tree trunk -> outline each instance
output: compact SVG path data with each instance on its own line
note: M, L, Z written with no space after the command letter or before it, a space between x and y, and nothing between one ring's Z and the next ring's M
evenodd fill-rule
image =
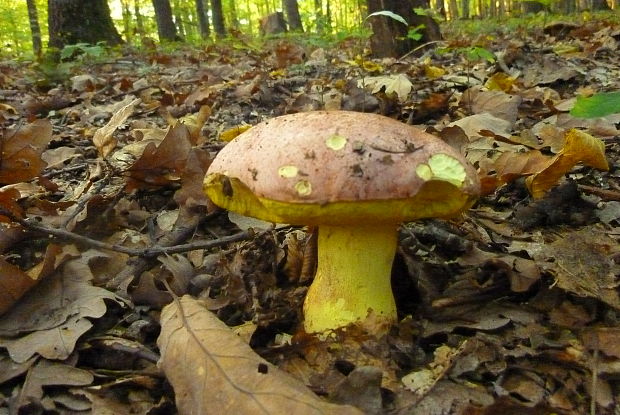
M27 6L33 47L33 51L36 57L40 57L42 50L42 44L40 26L39 24L37 8L35 0L27 0Z
M235 1L230 1L229 4L229 14L230 18L229 22L230 27L234 28L235 29L239 29L239 22L236 4L235 5Z
M139 5L139 1L138 0L134 0L134 13L136 20L136 28L138 35L142 38L145 34L144 24L142 15L140 11Z
M132 39L132 34L131 24L132 18L128 0L121 0L122 13L123 23L123 31L124 37L126 42L131 43Z
M176 31L180 38L185 38L187 35L185 27L181 9L178 0L175 0L173 4L174 6L173 11L173 20L175 25Z
M116 45L122 43L121 38L113 24L110 14L110 10L106 0L48 0L49 47L61 49L66 45L76 44L82 42L93 44L104 40L109 45Z
M497 15L497 13L496 2L493 0L489 2L489 9L488 9L490 17L496 17Z
M463 0L461 1L462 7L462 12L461 17L464 19L468 19L470 14L470 1L468 0Z
M174 22L172 16L172 9L169 0L151 0L154 8L159 37L160 41L174 41L179 40Z
M606 0L592 0L592 10L610 10L610 8Z
M222 38L226 37L226 30L225 26L224 19L222 4L221 0L211 0L211 7L212 13L213 25L217 38Z
M200 34L203 39L208 39L210 36L210 30L208 16L207 12L207 8L203 0L195 0L196 9L196 13L198 17L199 28Z
M402 17L408 22L407 26L387 16L374 16L370 18L373 34L370 39L372 53L376 57L398 57L404 55L418 45L434 40L441 39L439 27L432 17L425 15L418 15L414 13L414 8L428 8L427 0L367 0L369 14L385 10L390 11ZM425 25L421 31L422 37L418 42L407 37L409 27L416 27L420 25Z
M449 1L450 11L450 18L451 20L455 20L459 19L459 12L457 2L457 0L451 0Z
M332 29L332 21L331 4L330 0L326 0L326 6L325 25L325 29L326 27L328 33L331 33Z
M533 0L531 1L524 1L520 4L522 4L522 9L525 14L532 14L540 12L544 10L544 5L539 2Z
M316 27L316 32L319 34L323 34L325 30L325 18L323 12L323 7L322 0L314 0L315 15Z
M300 16L297 0L283 0L283 4L282 6L287 18L289 27L291 31L303 32L303 25Z

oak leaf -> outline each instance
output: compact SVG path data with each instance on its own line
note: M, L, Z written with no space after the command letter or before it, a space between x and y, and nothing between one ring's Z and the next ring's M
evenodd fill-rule
M361 411L353 407L330 404L317 397L298 380L278 369L260 357L222 322L199 302L187 296L163 308L161 316L162 329L158 342L161 353L159 364L175 390L176 402L180 414L204 414L208 413L235 414L298 414L362 415Z
M16 130L9 130L4 137L0 137L0 184L8 184L31 180L37 176L46 167L46 163L41 159L41 155L47 146L52 137L52 126L48 120L37 120L32 123L24 126Z

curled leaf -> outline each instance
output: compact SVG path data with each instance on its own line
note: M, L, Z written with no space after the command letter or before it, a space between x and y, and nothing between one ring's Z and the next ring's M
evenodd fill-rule
M604 154L605 148L604 143L600 140L582 131L575 129L571 129L566 133L564 146L547 164L542 170L534 174L526 179L526 184L530 192L534 198L539 198L543 196L545 192L558 183L559 179L579 162L591 167L602 170L609 170L609 166Z

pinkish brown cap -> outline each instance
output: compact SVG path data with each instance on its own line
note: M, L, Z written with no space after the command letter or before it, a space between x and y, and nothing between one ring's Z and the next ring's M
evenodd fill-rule
M381 115L342 111L318 111L281 116L263 122L241 134L220 151L208 170L203 189L216 205L241 214L273 222L316 225L324 224L337 225L360 222L397 223L428 217L447 217L455 215L470 207L479 194L479 181L475 170L460 153L438 138L406 124Z

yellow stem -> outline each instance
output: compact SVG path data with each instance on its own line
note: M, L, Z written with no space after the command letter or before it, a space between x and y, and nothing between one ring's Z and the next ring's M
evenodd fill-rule
M396 320L396 309L390 283L391 269L397 245L396 225L375 225L361 226L319 226L318 235L318 259L317 270L314 281L308 291L304 305L304 329L310 333L324 332L355 323L373 322L365 328L376 333L380 326L385 327Z

